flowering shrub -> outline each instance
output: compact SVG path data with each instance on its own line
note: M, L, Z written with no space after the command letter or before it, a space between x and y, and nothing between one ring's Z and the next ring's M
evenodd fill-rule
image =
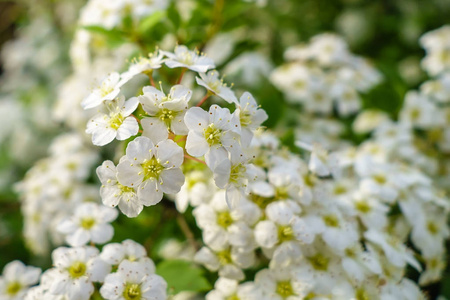
M0 282L0 299L64 299L77 300L100 299L122 300L167 299L247 300L401 299L408 300L428 299L422 288L441 280L446 266L446 240L449 236L448 218L450 203L443 190L448 189L438 164L447 165L446 90L446 60L450 48L445 45L446 27L424 35L420 41L427 51L422 67L435 79L423 83L418 92L408 92L397 120L376 110L365 109L365 96L385 78L366 59L352 54L343 38L331 33L315 35L308 44L288 48L284 54L288 62L271 71L273 63L263 54L247 53L238 59L227 59L226 43L245 40L238 31L220 33L220 23L211 24L205 41L181 43L184 33L176 27L185 22L185 30L196 32L195 15L184 6L166 1L118 1L90 0L82 10L70 51L73 70L58 89L53 115L67 130L52 141L47 157L37 161L16 188L20 195L24 225L23 230L28 248L36 255L51 256L52 266L45 271L14 261L5 266ZM291 141L279 137L280 128L266 128L274 114L246 89L237 88L221 75L221 69L236 70L249 86L260 84L268 78L283 94L297 122L291 124ZM225 2L218 0L212 13L219 17ZM169 27L174 29L179 42L161 32ZM344 137L349 135L366 134L359 143ZM253 69L238 64L252 61L259 65ZM265 72L260 78L251 78L259 69Z

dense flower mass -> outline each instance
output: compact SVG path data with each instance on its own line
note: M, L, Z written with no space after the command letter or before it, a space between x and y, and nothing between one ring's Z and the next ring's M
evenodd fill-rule
M202 14L192 1L90 0L81 11L70 50L73 71L58 88L58 99L52 115L71 131L57 136L49 146L48 156L37 161L15 188L20 193L26 245L34 254L51 256L51 267L44 271L16 260L6 265L0 278L0 300L99 300L395 300L420 300L429 298L423 288L440 281L446 268L450 202L445 193L449 188L450 114L450 64L449 27L443 27L423 35L420 42L427 52L421 66L431 77L415 90L407 92L397 117L366 106L365 94L382 82L382 76L368 60L353 54L343 37L329 33L315 35L307 44L289 47L285 53L286 62L272 71L271 57L262 53L240 53L248 35L237 30L220 32L220 26L232 26L217 17L225 3L218 0L212 12L214 23L204 28L195 21ZM230 83L222 70L238 69L243 82L265 89L273 83L270 99L276 105L259 104L257 91ZM188 36L206 28L206 38L189 40ZM274 116L283 113L278 127L266 128ZM285 97L289 109L278 109ZM254 9L253 3L239 3Z

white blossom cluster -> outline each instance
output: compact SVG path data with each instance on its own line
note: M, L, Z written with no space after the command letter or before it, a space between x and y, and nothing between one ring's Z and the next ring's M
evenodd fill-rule
M117 165L108 159L96 171L102 183L101 192L103 204L112 207L116 206L129 217L136 217L145 206L158 204L165 193L175 199L178 209L183 213L189 204L195 207L193 212L205 244L196 254L194 260L220 276L215 289L207 295L207 299L336 299L425 299L416 284L404 276L408 264L421 273L420 284L426 284L439 280L445 263L444 241L450 233L446 223L449 209L447 201L432 184L430 179L415 169L391 162L388 155L371 142L339 152L329 154L320 146L298 142L299 146L312 153L307 161L281 147L277 138L258 129L267 116L249 93L244 93L238 100L233 91L219 79L212 60L183 46L177 46L174 53L160 51L154 54L155 60L138 69L134 62L124 74L112 73L82 102L85 109L100 107L100 113L88 122L86 131L92 134L93 143L99 146L141 134L130 142ZM164 64L170 68L183 68L180 80L165 93L163 87L144 86L141 95L125 100L120 90L139 72L152 76ZM182 77L186 68L199 73L196 82L206 88L206 96L194 102L191 89L183 84ZM234 113L215 104L206 111L201 107L212 94L235 106ZM245 270L262 268L254 278L247 278ZM417 252L406 246L408 242L413 244ZM139 115L131 114L138 109Z
M335 110L339 116L348 116L357 112L361 109L360 93L366 92L381 81L381 74L370 65L368 61L351 53L346 42L340 37L333 34L327 33L314 36L308 44L304 45L294 46L286 50L285 57L289 62L275 69L271 75L271 80L276 87L286 94L286 100L295 103L300 103L306 112L327 116L332 115Z
M29 289L29 286L37 282L41 270L30 267L26 267L31 270L11 275L11 268L5 267L4 276L7 288L6 293L0 290L0 297L10 300L16 299L37 300L47 299L52 300L89 300L95 292L100 294L103 300L128 300L132 299L147 300L163 300L167 299L166 291L167 285L163 278L155 274L155 266L153 262L147 255L145 248L141 245L131 240L126 240L121 243L111 243L104 246L101 252L96 248L91 246L85 246L69 248L63 247L55 249L52 253L53 268L47 270L40 276L40 284ZM97 288L98 284L102 287Z
M22 211L24 218L24 233L28 246L35 253L44 254L49 251L49 234L53 244L62 244L62 236L56 229L60 221L70 216L75 208L83 202L98 202L98 191L96 185L85 183L90 175L93 166L98 160L98 154L86 145L81 136L75 133L69 133L57 137L50 146L50 156L40 160L28 171L23 181L17 184L17 189L20 193L22 198Z
M418 90L411 90L406 93L403 105L398 117L398 121L394 122L378 114L362 114L357 118L358 126L363 128L363 122L373 124L366 129L373 131L374 140L379 144L381 148L388 152L392 159L399 159L422 170L431 176L441 188L448 190L448 181L450 177L450 105L450 75L444 61L445 55L450 56L450 48L446 46L449 27L445 26L423 35L420 41L427 53L426 57L422 60L422 66L432 77L423 83Z

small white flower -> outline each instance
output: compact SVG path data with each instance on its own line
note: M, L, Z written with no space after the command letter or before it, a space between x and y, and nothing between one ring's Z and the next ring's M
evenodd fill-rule
M112 73L102 81L101 86L93 90L91 94L83 100L81 105L84 109L88 109L96 107L100 105L104 101L109 101L114 99L118 96L120 92L120 87L124 84L120 80L120 74L116 72Z
M119 265L122 261L127 260L131 262L137 262L141 265L143 265L148 272L153 273L155 272L155 266L152 260L147 256L147 252L145 248L141 245L133 241L128 239L119 244L120 243L111 243L104 246L100 255L101 258L106 262L111 265Z
M216 164L228 158L228 151L239 151L239 121L235 115L231 115L228 109L220 107L216 105L212 105L207 113L202 108L196 107L190 108L185 115L185 123L189 130L186 145L186 151L191 155L195 157L200 157L204 155L206 162L210 168L214 168Z
M164 140L155 145L149 138L140 136L128 144L126 151L126 155L120 162L117 167L118 172L117 177L120 184L137 189L139 200L145 205L154 205L160 202L164 193L175 194L179 192L185 180L183 173L180 168L184 158L182 148L171 140Z
M117 210L112 208L99 205L95 203L85 203L78 206L75 210L74 214L69 218L62 221L58 226L58 231L66 235L66 240L68 244L74 247L82 246L86 244L90 241L97 244L103 244L110 240L114 233L114 229L109 223L115 220L118 214Z
M1 277L0 275L0 299L5 300L22 300L29 287L37 283L39 279L41 273L41 269L29 266L25 266L21 261L16 260L9 263L4 267L3 272Z
M78 300L88 300L94 290L93 281L97 281L102 282L110 270L110 266L98 257L99 252L97 248L86 246L85 247L69 248L61 247L54 250L52 254L53 263L59 275L55 277L51 284L50 291L53 295L67 295L69 299Z
M229 103L238 103L237 99L233 91L222 82L224 81L219 79L219 73L215 70L205 73L200 73L200 78L196 76L196 83L204 87L214 94L223 99Z
M249 92L244 92L240 98L239 103L235 112L239 117L241 129L241 144L245 147L249 146L253 137L253 132L258 128L259 128L264 121L267 120L268 116L266 112L258 106L254 98Z
M87 124L86 134L92 134L92 141L94 145L101 146L106 145L116 138L119 140L125 140L137 134L139 130L139 126L136 119L130 115L135 111L139 103L135 97L126 101L124 97L120 95L120 97L103 104L107 113L100 113L93 117Z
M128 300L132 299L147 300L163 300L167 299L166 291L167 287L167 284L162 277L148 271L139 262L131 262L125 259L119 266L117 272L107 275L104 284L100 290L102 297L108 300Z
M142 105L143 109L147 112L150 117L146 117L141 120L141 123L144 130L143 135L150 138L155 143L162 141L167 139L169 130L178 135L187 135L188 130L184 122L184 117L188 108L188 104L191 97L192 93L189 89L181 85L176 85L171 88L170 92L167 96L161 91L151 86L147 86L143 88L143 95L136 97Z
M215 68L215 65L212 59L198 53L198 51L190 51L186 46L182 45L180 46L176 46L174 53L164 51L160 51L168 57L165 63L169 68L177 68L182 67L187 68L193 71L204 73L211 69Z
M97 168L96 172L102 184L100 192L103 204L109 207L114 207L118 206L121 211L130 218L139 215L143 208L144 204L138 198L135 188L125 186L119 183L117 177L117 171L116 167L112 161L107 160L103 162L103 164Z
M148 57L140 57L134 60L130 65L127 71L121 74L121 82L122 84L129 81L134 77L139 74L150 74L153 70L161 68L161 67L164 62L164 57L163 53L157 50L153 53L149 53Z

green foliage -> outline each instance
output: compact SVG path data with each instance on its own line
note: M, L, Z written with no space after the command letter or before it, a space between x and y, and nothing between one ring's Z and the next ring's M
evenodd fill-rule
M205 277L202 270L191 263L186 261L180 260L166 260L157 265L156 272L166 280L168 284L168 288L171 293L175 294L181 291L188 291L201 292L210 290L212 287L211 285Z

